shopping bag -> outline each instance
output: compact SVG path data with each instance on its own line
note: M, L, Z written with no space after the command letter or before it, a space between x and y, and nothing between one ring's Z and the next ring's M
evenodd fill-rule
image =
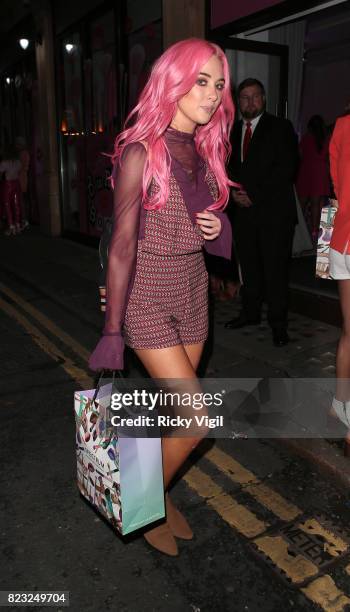
M156 437L131 437L119 436L117 428L111 426L110 419L111 392L116 388L110 383L94 389L75 392L74 401L76 428L77 480L79 491L90 504L109 521L112 526L123 535L127 534L164 517L165 513L162 462L161 439Z
M316 271L316 276L323 279L327 279L331 278L329 274L329 253L330 243L332 235L335 215L337 208L333 206L326 206L322 208L321 214L319 234L317 248Z

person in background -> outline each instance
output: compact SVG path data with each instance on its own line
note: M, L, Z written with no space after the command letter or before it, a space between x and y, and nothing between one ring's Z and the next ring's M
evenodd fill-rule
M26 229L29 225L29 200L28 179L28 175L30 163L30 155L26 145L25 139L19 135L16 139L15 144L19 159L22 165L20 174L19 178L21 189L21 195L22 193L21 201L22 223L22 229Z
M4 173L5 179L2 191L3 200L3 204L5 211L8 225L8 229L4 232L8 236L12 236L20 233L21 231L22 216L21 209L21 188L19 178L22 166L17 154L15 148L10 146L4 153L3 159L0 164L0 173Z
M333 232L331 237L329 261L330 267L330 276L338 281L338 285L343 322L342 331L338 346L336 360L336 369L337 385L336 394L332 406L333 411L350 430L350 105L346 108L347 113L337 120L329 146L331 176L338 205L338 209L335 216ZM345 447L345 454L350 456L350 431L347 435Z
M300 140L300 151L301 159L297 177L296 186L297 192L305 218L307 218L307 207L310 203L311 211L311 233L313 244L317 243L319 229L321 208L325 205L325 198L331 195L331 191L328 150L329 146L329 137L327 129L323 119L320 115L313 115L310 119L307 126L307 131Z
M297 138L292 125L288 120L274 116L266 111L266 99L264 85L255 78L247 78L238 87L238 98L242 119L235 126L232 132L232 153L229 164L230 178L242 186L231 190L233 202L230 208L233 232L242 278L242 310L240 316L226 322L226 328L237 329L249 325L258 325L261 320L262 301L265 297L268 307L267 318L272 331L273 345L280 347L286 345L289 341L287 330L288 320L288 276L295 225L297 218L294 182L298 160Z
M216 257L213 255L206 255L205 259L207 270L209 274L209 285L212 296L221 301L233 300L239 294L240 288L240 282L237 261L233 250L231 261L226 260L221 257Z
M168 48L156 62L136 106L128 117L125 128L116 138L113 158L114 208L112 235L109 248L106 284L106 310L103 334L88 362L92 370L123 369L124 341L135 352L152 379L166 379L168 388L180 381L191 394L201 392L196 373L208 333L208 278L202 250L231 259L231 226L223 210L228 200L231 182L226 173L225 165L230 149L229 135L234 116L234 106L231 98L229 68L224 52L216 44L194 38L176 43ZM167 517L166 522L145 532L144 537L150 545L168 555L175 556L179 553L175 537L190 540L193 534L186 520L173 504L169 492L175 476L189 455L207 433L205 428L186 437L162 437L164 483Z

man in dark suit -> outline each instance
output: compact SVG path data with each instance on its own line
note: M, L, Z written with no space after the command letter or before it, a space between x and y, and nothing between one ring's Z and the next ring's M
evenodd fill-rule
M260 81L250 78L245 80L238 86L238 98L242 119L235 126L232 133L232 152L229 167L231 178L242 186L232 190L231 215L234 237L243 280L242 302L243 306L240 316L227 322L225 327L235 329L260 322L262 301L266 300L268 307L267 317L273 333L273 341L276 346L282 346L288 343L287 324L288 274L295 224L297 219L295 195L293 186L298 160L298 147L297 140L292 124L287 120L276 117L266 112L266 102L264 86Z

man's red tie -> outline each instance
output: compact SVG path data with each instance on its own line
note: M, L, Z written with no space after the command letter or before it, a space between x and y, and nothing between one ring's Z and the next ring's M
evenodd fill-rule
M248 152L250 142L252 137L251 122L247 121L249 122L246 122L246 127L243 144L243 161L245 160Z

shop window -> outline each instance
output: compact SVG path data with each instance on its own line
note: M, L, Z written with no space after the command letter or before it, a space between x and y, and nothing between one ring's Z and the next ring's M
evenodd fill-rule
M80 229L82 210L82 202L84 198L83 188L84 154L83 139L84 135L82 81L82 54L80 33L76 32L62 40L61 46L62 68L61 81L62 110L60 130L61 134L61 162L64 228L72 230Z
M85 62L86 120L87 129L86 142L87 201L88 199L87 232L91 235L100 235L106 221L112 214L112 195L110 182L111 168L110 154L112 153L119 119L115 53L115 38L113 13L109 12L92 22L89 29L89 44L92 58Z

